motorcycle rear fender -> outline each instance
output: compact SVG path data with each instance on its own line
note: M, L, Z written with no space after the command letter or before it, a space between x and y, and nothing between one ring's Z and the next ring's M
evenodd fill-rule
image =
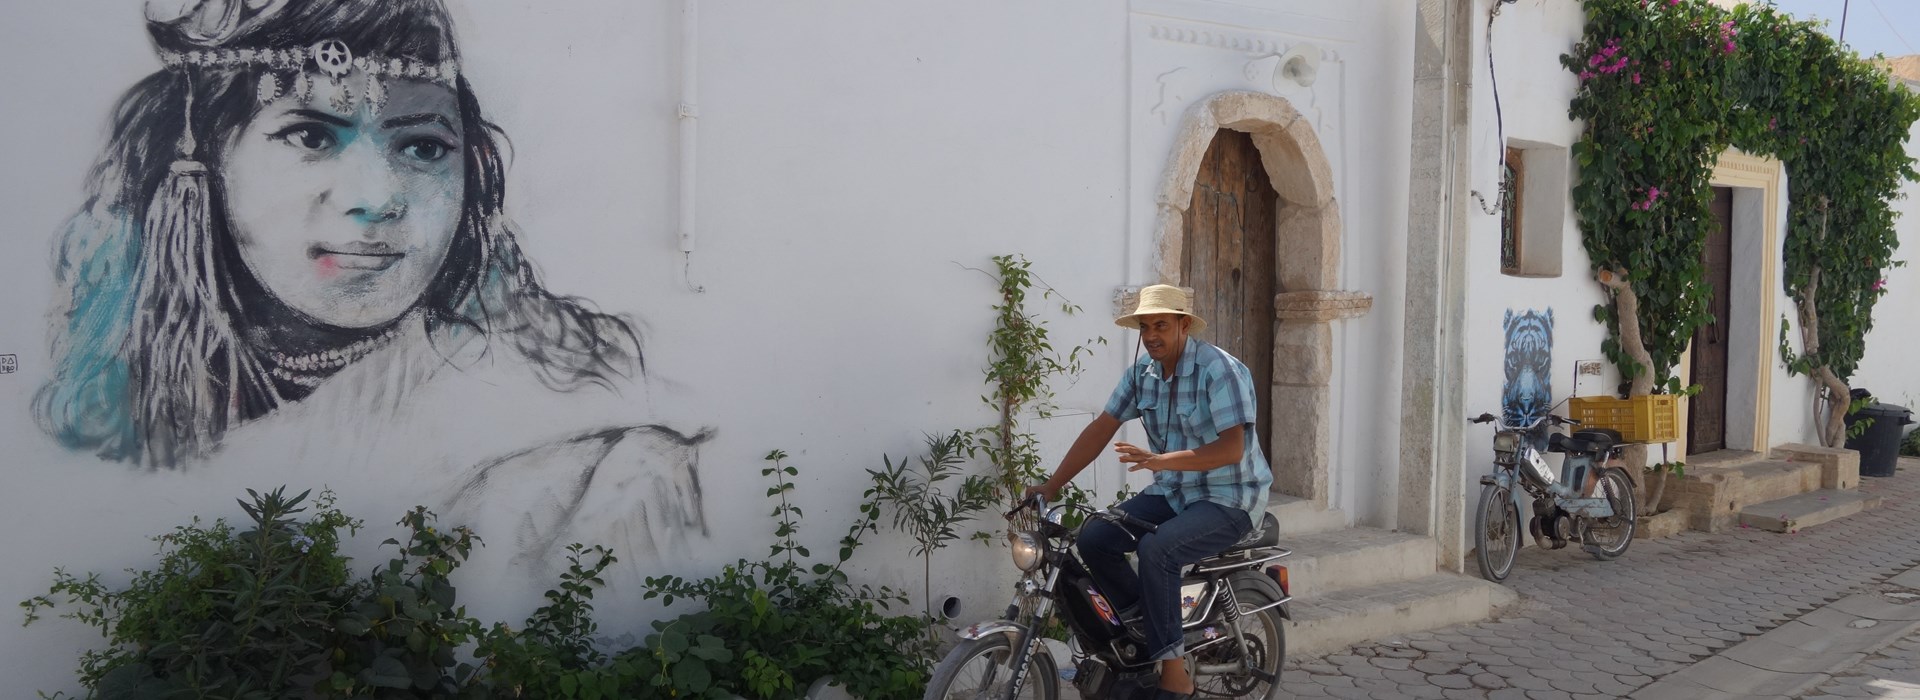
M1009 643L1017 645L1022 634L1025 630L1024 626L1012 621L1003 619L984 621L975 623L958 631L958 637L967 640L976 640L988 637L994 634L1004 634L1008 636Z

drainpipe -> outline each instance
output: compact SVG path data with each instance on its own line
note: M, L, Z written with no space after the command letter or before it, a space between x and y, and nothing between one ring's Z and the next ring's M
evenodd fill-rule
M1411 168L1407 250L1399 475L1395 524L1400 531L1431 536L1437 541L1441 569L1463 570L1466 501L1465 484L1464 344L1467 212L1471 135L1472 41L1476 0L1419 0L1416 10Z
M697 0L682 0L679 36L681 75L681 98L678 105L678 231L679 249L683 256L683 275L686 286L696 293L704 293L704 287L693 282L691 271L691 257L696 248L697 235L696 204L697 200L698 102L698 45Z

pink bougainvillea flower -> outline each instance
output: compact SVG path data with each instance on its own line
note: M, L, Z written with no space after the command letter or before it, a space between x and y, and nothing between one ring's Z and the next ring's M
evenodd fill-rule
M1579 79L1583 81L1589 80L1596 76L1595 74L1588 71L1583 71L1579 73Z
M1672 65L1670 60L1663 60L1662 65L1663 69L1671 69Z
M1670 7L1677 6L1681 0L1668 0L1668 6Z
M1770 117L1768 125L1768 130L1777 129L1777 117Z
M1884 291L1887 281L1884 277L1875 282L1872 286L1872 291Z
M1637 73L1633 73L1631 79L1634 84L1639 84L1641 81L1641 74Z

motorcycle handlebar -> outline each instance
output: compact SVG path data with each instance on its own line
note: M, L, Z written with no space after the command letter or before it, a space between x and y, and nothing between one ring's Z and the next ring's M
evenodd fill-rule
M1148 533L1157 532L1157 525L1140 519L1116 507L1111 507L1102 513L1110 518L1124 524L1131 525Z

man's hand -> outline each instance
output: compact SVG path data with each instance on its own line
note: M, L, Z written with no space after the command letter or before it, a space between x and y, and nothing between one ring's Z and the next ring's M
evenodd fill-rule
M1151 471L1157 471L1157 462L1162 455L1149 452L1129 443L1117 442L1114 445L1115 452L1119 454L1120 461L1131 465L1127 471L1138 471L1144 469Z
M1043 497L1047 503L1052 503L1057 502L1058 493L1062 487L1057 486L1053 486L1048 483L1042 483L1029 486L1025 491L1023 498L1030 498L1037 494Z

